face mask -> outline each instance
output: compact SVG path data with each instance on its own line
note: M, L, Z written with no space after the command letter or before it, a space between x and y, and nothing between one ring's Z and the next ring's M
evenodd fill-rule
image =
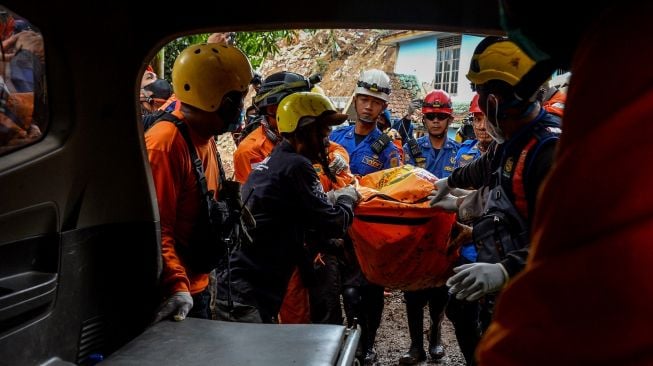
M489 94L486 103L486 110L489 114L486 118L486 129L488 133L497 143L501 144L505 142L505 136L498 123L498 108L495 106L498 106L498 101L494 94ZM494 111L490 111L490 99L494 100ZM493 118L489 118L489 115L493 115Z
M242 97L240 93L236 92L229 92L223 99L222 103L217 111L224 124L224 131L221 133L235 131L241 123L242 119L243 110Z

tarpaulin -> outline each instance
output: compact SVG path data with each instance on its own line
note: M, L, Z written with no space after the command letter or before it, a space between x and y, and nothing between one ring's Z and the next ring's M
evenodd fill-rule
M438 180L434 175L423 169L409 165L405 165L369 174L359 179L359 191L363 198L355 210L354 222L349 231L362 272L369 281L390 288L405 290L417 290L442 285L451 271L452 266L458 257L458 248L450 245L450 238L456 215L429 206L427 195L434 189L434 182Z

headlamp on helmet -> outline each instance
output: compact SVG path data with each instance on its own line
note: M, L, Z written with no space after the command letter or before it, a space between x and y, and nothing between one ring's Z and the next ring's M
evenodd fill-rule
M390 79L386 73L377 69L371 69L363 72L358 81L355 91L356 96L360 94L371 96L382 100L388 103L391 90Z

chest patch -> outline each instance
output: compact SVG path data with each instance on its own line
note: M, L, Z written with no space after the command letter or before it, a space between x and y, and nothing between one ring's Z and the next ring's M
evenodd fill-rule
M367 165L379 169L382 165L381 161L372 157L366 156L364 156L362 162Z

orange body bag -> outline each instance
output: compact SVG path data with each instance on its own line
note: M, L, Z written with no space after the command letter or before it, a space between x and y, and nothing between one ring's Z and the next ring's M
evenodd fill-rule
M445 212L438 208L431 208L427 197L434 188L434 183L437 179L434 175L423 169L409 165L406 165L369 174L359 179L359 191L363 198L355 210L354 222L349 231L362 272L369 281L385 287L409 291L440 286L452 272L451 268L459 255L458 248L449 247L451 231L455 222L455 214Z

